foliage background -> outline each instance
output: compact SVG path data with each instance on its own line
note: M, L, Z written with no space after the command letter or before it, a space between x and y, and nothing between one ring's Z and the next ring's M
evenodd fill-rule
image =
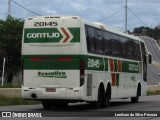
M24 20L15 18L10 16L7 16L6 20L0 20L0 54L1 58L5 57L6 58L5 73L5 77L8 83L10 83L12 82L13 76L15 76L20 73L20 69L21 61L20 63L21 57L21 44L22 36L23 26Z

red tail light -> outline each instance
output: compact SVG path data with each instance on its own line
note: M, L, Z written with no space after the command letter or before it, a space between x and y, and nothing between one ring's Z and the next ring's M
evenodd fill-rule
M53 58L43 57L45 58L41 57L32 57L34 58L29 58L33 61L39 61L44 60L55 61L59 60L57 61L70 61L74 59L70 57L63 57L57 58Z
M57 60L62 61L70 61L74 59L70 57L60 57L62 58L58 58Z
M81 87L84 83L84 79L85 69L85 64L84 60L80 59L80 85Z
M30 59L33 61L39 61L44 59L39 57L35 57Z
M85 67L85 62L82 60L80 60L80 75L84 75Z

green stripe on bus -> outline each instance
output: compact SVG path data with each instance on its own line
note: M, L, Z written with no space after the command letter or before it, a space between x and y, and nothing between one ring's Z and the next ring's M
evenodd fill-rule
M116 86L119 86L119 74L117 72L116 77Z
M137 62L123 61L122 62L122 72L133 73L137 73L141 72L140 69L141 65Z
M85 63L85 68L86 70L103 71L109 71L108 58L99 57L86 55L24 55L23 54L22 59L24 62L24 69L55 69L59 70L68 69L68 70L75 69L79 69L80 67L80 59L84 61ZM118 68L121 66L118 66L118 59L113 59L114 61L114 71L112 72L116 72L135 73L140 73L142 72L141 69L142 66L140 62L138 61L133 62L125 60L121 60L122 62L122 71L118 71ZM54 61L54 59L61 58L64 57L70 57L74 59L71 61ZM46 60L38 61L31 61L31 58L37 58L35 57L39 58L38 57L42 58L46 58ZM48 58L51 59L53 59L53 61L47 60Z
M105 66L105 71L108 71L109 67L108 69L108 58L104 58Z
M86 63L85 61L86 65L86 69L89 70L103 71L105 70L104 66L104 62L102 57L88 56L86 56L86 61L85 59ZM107 71L109 70L107 69L106 69ZM106 60L107 62L107 59Z
M68 28L71 33L73 36L72 40L69 42L73 43L76 42L80 42L80 28Z
M114 59L114 71L117 72L118 72L118 66L117 61L118 60Z

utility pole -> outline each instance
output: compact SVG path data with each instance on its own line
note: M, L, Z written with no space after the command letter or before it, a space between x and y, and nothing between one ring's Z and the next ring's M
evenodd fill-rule
M125 13L125 31L127 34L127 8L128 10L127 4L127 0L126 0Z
M8 16L11 16L11 0L8 0Z

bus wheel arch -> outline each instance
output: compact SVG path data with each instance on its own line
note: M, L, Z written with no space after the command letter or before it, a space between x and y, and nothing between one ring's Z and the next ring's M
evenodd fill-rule
M138 93L140 97L141 95L141 83L139 81L138 85L137 90L139 93Z
M90 103L93 108L96 109L100 108L104 105L103 104L105 93L105 88L103 83L101 82L99 85L97 92L97 101L95 101Z
M110 100L111 98L111 83L109 81L107 84L106 93L109 97Z
M107 83L106 91L105 92L103 102L103 107L105 108L109 107L109 101L111 98L111 84L109 83Z
M131 97L131 102L134 103L138 103L139 101L139 96L141 96L141 85L139 81L137 88L137 92L135 97Z

